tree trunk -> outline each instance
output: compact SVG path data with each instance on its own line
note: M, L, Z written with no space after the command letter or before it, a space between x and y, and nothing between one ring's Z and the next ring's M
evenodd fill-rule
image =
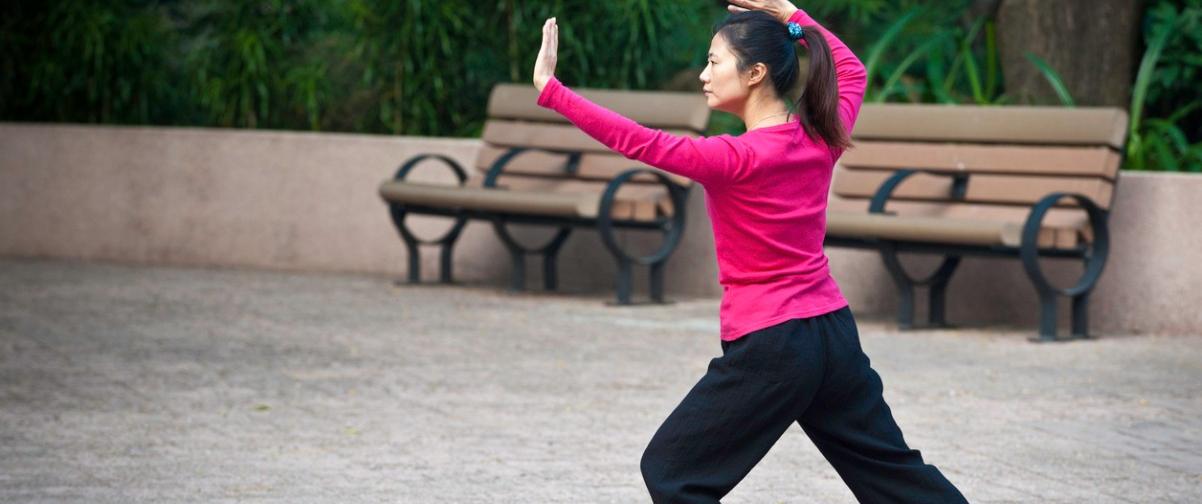
M1116 106L1127 109L1137 60L1136 51L1142 7L1142 0L1003 0L998 11L998 38L1006 91L1020 103L1057 104L1060 100L1043 74L1025 55L1030 52L1041 58L1059 74L1078 106Z

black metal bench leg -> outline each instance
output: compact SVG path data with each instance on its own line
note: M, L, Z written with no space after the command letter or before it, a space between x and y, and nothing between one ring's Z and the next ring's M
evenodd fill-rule
M1040 323L1039 336L1038 340L1046 342L1055 341L1057 336L1057 295L1052 292L1040 292Z
M933 327L947 327L945 312L946 298L946 290L947 282L930 285L929 296L929 324Z
M417 242L408 240L404 240L408 253L408 282L412 284L417 284L421 283L421 268L420 249Z
M906 285L899 285L898 325L900 329L913 329L913 324L915 307L914 306L914 290L912 286Z
M419 284L421 281L421 269L420 248L421 240L419 239L409 231L404 222L407 214L399 205L389 204L389 211L392 221L406 248L408 257L408 270L407 275L409 284Z
M632 262L624 258L618 258L618 268L616 282L617 305L627 305L631 304L632 281Z
M522 291L525 289L526 267L526 261L524 252L511 250L512 264L511 282L510 289L514 291Z
M664 273L666 261L661 261L650 265L650 296L653 302L664 303Z
M443 283L448 284L453 282L452 257L453 246L449 245L443 245L441 249L440 258L440 281Z
M1088 330L1088 305L1091 291L1087 291L1072 298L1072 315L1071 319L1072 325L1072 337L1085 339L1089 337Z
M526 268L525 251L504 231L502 223L494 221L494 225L498 231L504 245L511 256L512 263L510 289L512 291L521 291L525 289Z
M898 323L899 329L913 329L914 311L914 285L905 272L898 258L896 249L888 244L881 246L880 252L886 268L898 288L899 305L898 310Z
M952 276L961 260L961 256L947 256L934 274L928 279L929 287L929 310L928 317L931 327L948 327L946 319L946 290Z
M544 254L544 290L551 291L557 290L558 286L557 273L557 255L553 254Z
M558 286L557 265L557 257L571 230L570 228L561 228L549 244L543 249L544 263L544 290L551 291L557 290Z
M441 246L440 257L440 281L445 284L453 283L453 250L462 229L462 223L444 239L440 242Z

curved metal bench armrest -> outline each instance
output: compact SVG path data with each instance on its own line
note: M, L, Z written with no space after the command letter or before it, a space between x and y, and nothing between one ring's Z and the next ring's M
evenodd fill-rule
M951 198L958 200L963 200L967 186L968 174L963 172L950 172L925 169L907 169L898 170L881 184L870 200L869 213L883 213L886 204L902 181L911 176L920 172L940 176L949 176L953 178L953 184Z
M641 174L649 174L655 177L659 183L667 189L674 206L674 215L683 212L684 198L689 188L675 182L663 173L656 170L645 168L631 168L620 173L607 183L600 202L599 216L606 216L610 214L604 210L611 210L617 193L621 186L627 183L634 177Z
M416 166L420 162L428 158L434 158L443 161L454 173L458 180L461 186L467 181L467 173L456 161L447 156L439 154L421 154L411 158L401 165L394 175L393 180L403 180Z
M675 182L663 173L656 170L645 168L631 168L620 173L608 182L600 200L598 214L598 228L604 244L615 254L644 265L662 261L675 249L682 237L685 223L685 207L689 188ZM650 174L656 178L659 183L667 188L673 207L672 226L668 229L664 244L653 254L643 257L632 257L625 253L617 243L612 232L613 221L612 208L619 188L636 176L643 173Z
M395 228L409 247L411 254L416 254L416 248L418 244L442 244L448 251L466 224L466 217L457 214L453 217L455 221L453 225L442 237L432 240L421 239L411 232L405 224L405 220L409 212L405 204L388 201L389 214ZM467 179L467 173L456 161L447 156L439 154L420 154L411 158L402 164L394 174L393 181L403 181L413 169L422 161L428 158L433 158L443 161L452 171L458 180L460 186L464 185ZM410 263L411 271L416 271L420 267ZM449 269L444 269L444 278L449 278ZM444 259L444 268L448 268L448 262ZM411 273L411 281L418 277Z
M1107 259L1109 251L1108 213L1087 196L1079 193L1053 192L1043 197L1031 208L1023 227L1020 249L1020 256L1025 268L1031 276L1037 279L1036 283L1051 290L1051 285L1043 274L1037 261L1038 255L1037 238L1047 212L1058 202L1065 197L1073 198L1087 213L1091 230L1093 234L1093 250L1086 253L1086 269L1079 283L1075 286L1058 291L1066 296L1075 296L1089 290L1099 277Z
M577 173L583 152L577 151L562 151L558 150L534 147L512 147L504 154L494 161L486 173L485 178L483 183L483 187L496 187L496 182L498 178L502 173L507 164L517 156L528 151L540 151L555 154L567 154L568 158L564 166L565 173L569 174L573 174Z

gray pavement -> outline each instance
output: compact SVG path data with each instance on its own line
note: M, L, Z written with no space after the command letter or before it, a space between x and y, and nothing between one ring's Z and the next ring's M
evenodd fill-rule
M0 502L648 502L639 471L640 454L654 431L719 353L715 299L682 300L667 306L610 307L603 295L510 294L490 286L396 286L384 277L131 266L0 259ZM863 344L885 382L885 396L912 447L917 448L974 502L1202 502L1202 337L1104 336L1096 341L1043 345L1026 342L1029 328L987 327L898 333L889 322L857 314ZM796 425L723 502L854 502L852 495Z

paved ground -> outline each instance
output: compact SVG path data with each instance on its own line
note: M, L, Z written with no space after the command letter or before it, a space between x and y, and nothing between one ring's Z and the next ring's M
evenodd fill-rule
M716 300L690 300L667 306L608 307L597 297L510 294L488 287L396 287L387 278L165 268L6 260L0 268L0 502L647 502L638 464L643 448L658 426L721 351L716 332ZM1202 502L1202 337L1108 337L1090 342L1044 345L1027 343L1025 327L896 333L887 322L859 318L863 343L885 381L887 398L909 441L976 502ZM851 495L798 427L792 428L725 502L854 502Z

